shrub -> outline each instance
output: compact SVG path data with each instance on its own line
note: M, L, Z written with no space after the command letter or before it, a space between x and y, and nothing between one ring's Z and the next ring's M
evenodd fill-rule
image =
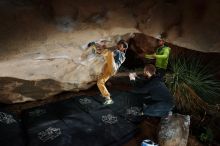
M214 78L214 73L212 73L208 65L206 65L202 64L201 60L195 57L191 57L183 58L185 57L181 57L177 58L174 58L170 59L170 67L171 73L167 74L165 77L167 86L169 87L175 98L176 104L177 109L188 113L197 112L195 113L202 112L216 112L218 109L218 105L212 105L216 102L215 101L219 100L220 92L220 82Z

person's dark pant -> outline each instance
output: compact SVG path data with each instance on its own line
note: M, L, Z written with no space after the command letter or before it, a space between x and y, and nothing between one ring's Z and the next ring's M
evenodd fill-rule
M163 79L164 76L166 72L166 69L161 68L157 68L156 70L156 74L161 78Z
M171 100L166 100L168 101L163 100L159 101L153 100L149 100L144 103L146 104L143 104L143 109L144 115L149 116L156 117L160 117L167 116L169 112L173 109L174 105L173 101Z

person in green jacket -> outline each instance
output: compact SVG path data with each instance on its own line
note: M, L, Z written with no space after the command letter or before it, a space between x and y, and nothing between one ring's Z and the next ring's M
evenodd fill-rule
M145 55L145 58L150 59L156 59L156 61L155 65L157 69L157 73L158 73L160 77L163 77L165 74L167 67L170 53L171 49L171 48L165 45L165 41L163 39L159 39L161 40L158 40L158 45L160 46L156 49L156 53L150 55L148 54Z

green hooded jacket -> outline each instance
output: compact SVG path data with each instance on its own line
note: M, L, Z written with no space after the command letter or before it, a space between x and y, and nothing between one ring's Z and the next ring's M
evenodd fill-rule
M156 56L155 54L151 55L145 55L145 58L149 59L153 59L154 55L156 58L156 62L155 66L158 68L167 69L168 62L171 49L172 48L170 48L166 46L162 46L162 47L157 48L156 52Z

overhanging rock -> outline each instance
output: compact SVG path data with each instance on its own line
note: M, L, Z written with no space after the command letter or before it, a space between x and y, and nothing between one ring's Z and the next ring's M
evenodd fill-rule
M81 47L75 48L70 47L70 49L75 49L75 51L69 53L69 48L60 48L60 50L48 50L48 52L42 52L38 49L38 53L34 52L29 52L29 54L20 54L11 59L0 62L0 71L1 69L0 78L0 90L1 88L0 97L0 102L7 103L14 103L44 99L57 94L63 91L76 91L83 90L87 89L96 83L98 76L101 72L104 65L105 61L102 55L97 54L93 54L89 51L87 51L86 44L81 44ZM132 35L129 33L122 36L114 36L108 38L108 47L116 45L116 42L120 39L127 39ZM83 52L87 52L88 56L86 58L82 58L81 55Z

